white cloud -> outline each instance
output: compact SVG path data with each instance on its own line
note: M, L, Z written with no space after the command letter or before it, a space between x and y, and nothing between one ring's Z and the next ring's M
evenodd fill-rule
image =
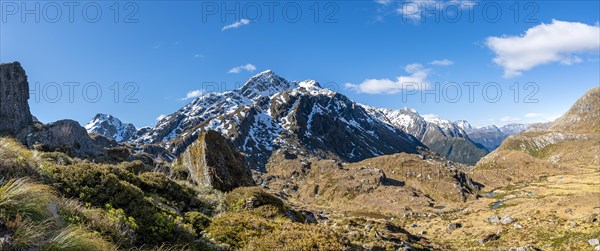
M426 121L439 120L440 120L440 117L436 114L422 114L421 117L423 117Z
M525 114L525 117L528 118L536 118L544 116L544 114L542 113L529 113Z
M375 0L376 3L384 5L388 5L393 1L391 0Z
M573 64L583 61L576 55L588 52L597 52L600 48L600 26L597 24L593 26L577 22L569 22L556 20L552 20L550 24L541 24L528 29L523 35L517 36L489 37L485 40L487 45L496 55L493 60L497 64L504 68L504 77L508 78L521 75L523 71L529 70L536 66L556 62L564 64Z
M250 24L250 20L246 19L242 19L229 25L224 26L222 29L222 31L230 29L236 29L242 26Z
M232 73L236 74L241 72L244 71L252 72L256 70L256 67L252 64L246 64L241 66L235 67L229 70L228 73Z
M507 116L505 116L500 118L500 121L505 123L510 122L516 122L521 121L521 119L517 117Z
M409 20L416 21L414 22L420 21L422 17L426 20L433 20L435 17L433 13L429 13L433 11L438 12L442 12L435 15L447 15L449 19L460 18L454 15L463 15L459 13L452 13L452 10L456 10L457 7L461 11L477 4L475 1L465 0L452 0L448 1L440 0L410 0L402 3L400 7L396 9L396 13L400 15Z
M196 54L195 53L194 58L204 58L204 55L200 54Z
M441 60L435 60L429 63L429 64L433 65L442 66L447 66L452 65L455 63L452 61L447 59L443 59Z
M203 90L199 90L201 89L197 90L194 90L187 93L185 97L180 100L186 100L199 97L203 94Z
M426 79L430 70L424 67L420 64L410 64L405 67L405 71L411 75L407 76L400 76L395 79L397 80L383 79L367 79L359 84L346 83L345 87L360 93L377 94L394 94L409 88L415 90L422 90L426 89L428 85Z
M167 115L161 114L156 118L156 121L159 121L165 118Z

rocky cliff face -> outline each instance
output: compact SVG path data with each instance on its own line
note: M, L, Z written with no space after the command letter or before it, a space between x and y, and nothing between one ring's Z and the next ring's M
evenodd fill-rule
M201 135L199 139L188 147L176 160L174 163L176 169L184 168L188 173L188 178L198 185L211 187L223 191L230 191L237 187L255 185L250 171L243 156L239 153L234 145L220 134L214 131L207 131Z
M29 93L29 88L26 74L24 70L18 62L8 63L0 64L0 133L6 133L10 134L15 133L24 127L31 126L33 123L33 119L28 105Z

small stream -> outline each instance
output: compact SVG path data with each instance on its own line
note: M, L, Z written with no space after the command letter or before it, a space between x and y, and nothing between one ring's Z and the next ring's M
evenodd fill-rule
M511 199L506 199L498 201L492 204L492 209L496 209L501 206L501 205L507 201L511 200L512 199L513 199L512 197Z

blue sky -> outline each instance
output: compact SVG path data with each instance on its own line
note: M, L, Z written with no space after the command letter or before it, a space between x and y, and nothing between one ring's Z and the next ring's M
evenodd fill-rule
M84 124L97 113L108 113L139 126L154 126L157 116L174 112L191 100L184 97L208 91L232 89L253 75L269 68L288 80L313 79L362 103L374 106L392 108L410 107L422 114L434 114L449 120L465 119L478 126L516 122L546 121L562 114L586 91L600 83L599 37L600 3L596 1L550 1L526 3L509 1L479 2L430 0L417 2L365 1L336 2L316 1L287 2L271 5L267 2L154 1L146 2L82 2L75 7L61 2L1 2L0 62L20 61L27 72L32 91L31 112L44 123L70 117ZM414 91L409 83L414 82L428 91ZM494 99L496 88L502 90L502 97ZM469 95L469 85L474 87L474 95ZM488 96L483 95L483 86L488 87ZM456 97L456 89L461 89L462 96ZM520 90L516 101L515 90ZM439 102L434 99L441 94Z

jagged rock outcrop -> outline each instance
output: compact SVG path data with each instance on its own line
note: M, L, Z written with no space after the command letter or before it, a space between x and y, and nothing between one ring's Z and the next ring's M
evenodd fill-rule
M184 168L188 171L189 179L201 186L208 186L223 191L229 191L237 187L254 185L251 173L243 156L237 150L233 144L219 133L215 131L207 131L201 135L197 141L193 143L178 157L174 163L176 169Z
M74 156L92 158L104 157L106 153L104 149L100 146L88 135L86 130L78 122L71 120L60 120L34 129L25 137L24 142L29 148L37 148L46 151L58 151L65 152Z
M29 88L26 74L19 62L14 62L12 63L8 63L0 64L0 134L13 134L25 127L33 125L33 118L30 112L28 103L29 95Z

